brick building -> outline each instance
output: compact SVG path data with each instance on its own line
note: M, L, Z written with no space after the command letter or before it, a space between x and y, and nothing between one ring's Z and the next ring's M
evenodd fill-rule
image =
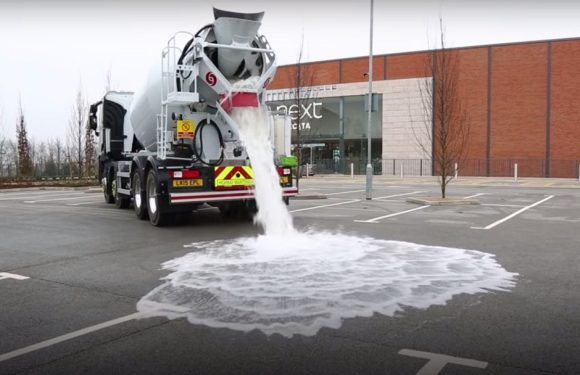
M577 177L580 163L580 38L457 48L461 101L471 121L470 139L467 159L460 169L463 175L511 176L516 162L520 176ZM320 172L346 172L351 162L363 174L366 161L367 117L366 108L368 56L302 64L303 70L309 72L310 80L299 85L304 96L301 119L293 119L293 142L298 144L297 127L301 130L300 144L304 146L304 158L317 166ZM425 66L429 51L376 55L373 61L373 91L377 96L372 124L372 158L377 174L398 174L403 167L406 174L431 174L430 155L425 155L417 145L416 129L430 127L430 119L425 119L420 87L422 80L429 80ZM296 65L280 66L276 76L268 88L267 100L271 108L296 114Z

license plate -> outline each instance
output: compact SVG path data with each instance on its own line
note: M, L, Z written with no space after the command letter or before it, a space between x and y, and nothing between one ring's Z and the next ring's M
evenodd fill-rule
M184 187L202 187L203 185L203 179L184 179L182 180L173 180L171 185L175 188Z

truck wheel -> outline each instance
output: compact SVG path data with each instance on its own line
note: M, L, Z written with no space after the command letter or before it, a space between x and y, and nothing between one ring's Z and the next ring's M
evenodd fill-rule
M147 213L148 215L145 196L141 180L139 172L134 172L132 180L132 190L134 201L134 208L136 215L140 220L144 220L148 218Z
M236 201L228 202L221 204L218 206L221 214L223 218L228 219L240 219L244 220L248 219L252 220L257 212L257 207L255 201L251 200L246 202Z
M226 202L219 205L218 206L220 213L221 214L223 218L228 219L233 217L234 215L234 208L230 202Z
M147 177L146 193L147 199L147 208L149 219L151 224L155 226L162 226L166 224L168 218L168 214L163 212L160 206L157 191L157 184L158 186L157 176L154 170L150 170Z
M124 197L117 195L115 198L115 204L117 208L121 209L125 209L129 208L130 204L130 198Z
M130 203L130 198L128 198L122 195L120 195L118 191L117 177L116 175L112 182L112 190L114 198L114 202L117 208L122 209L128 208Z
M253 220L254 216L256 216L258 209L257 204L255 200L250 200L245 202L245 215L248 219Z
M115 203L115 197L113 193L113 188L114 172L113 168L110 168L105 179L105 181L103 185L103 190L104 194L105 202L111 204L111 203Z

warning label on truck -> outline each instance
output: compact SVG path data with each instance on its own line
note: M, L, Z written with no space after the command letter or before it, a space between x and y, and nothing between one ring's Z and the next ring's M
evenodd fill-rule
M246 188L254 187L254 174L252 168L248 166L222 166L214 168L214 182L216 189L225 189Z
M177 120L176 123L176 130L177 138L180 139L194 139L195 124L193 120Z

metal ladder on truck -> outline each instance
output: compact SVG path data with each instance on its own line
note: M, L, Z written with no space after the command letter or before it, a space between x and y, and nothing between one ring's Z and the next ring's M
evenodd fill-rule
M161 112L157 116L157 157L162 160L166 159L171 152L171 145L175 136L173 131L168 129L168 121L169 107L188 105L199 101L199 95L197 91L197 82L195 78L198 74L198 65L190 65L178 64L178 60L182 53L182 49L176 46L177 37L184 35L193 40L194 35L188 32L180 31L173 35L169 40L166 47L162 50L161 63ZM195 88L194 92L184 91L184 83L183 72L190 72L186 78L193 76L193 80Z

